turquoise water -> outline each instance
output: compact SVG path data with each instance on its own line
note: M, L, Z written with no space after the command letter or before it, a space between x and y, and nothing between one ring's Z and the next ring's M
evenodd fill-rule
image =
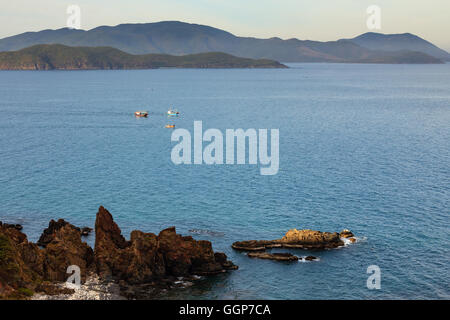
M226 252L241 269L235 272L200 281L195 287L170 293L164 298L291 299L381 299L450 298L450 235L450 65L387 65L293 64L290 69L270 70L187 70L0 72L0 221L22 223L30 239L35 241L50 219L63 218L79 226L93 226L98 206L104 205L113 215L127 237L133 228L153 233L174 224L179 232L188 235L190 229L210 230L218 234L193 234L194 238L211 240L215 249ZM262 176L256 166L239 165L174 165L170 159L172 131L163 127L171 122L192 132L194 120L202 120L204 129L280 128L280 170L276 176ZM321 252L291 251L299 255L313 254L321 258L319 262L287 264L248 258L229 247L236 240L280 238L289 228L307 228L329 231L352 230L361 240L357 243L340 249ZM369 290L366 286L368 265L378 265L381 269L381 290ZM183 113L175 120L168 120L166 113L171 106ZM149 119L137 119L132 115L135 110L150 110Z

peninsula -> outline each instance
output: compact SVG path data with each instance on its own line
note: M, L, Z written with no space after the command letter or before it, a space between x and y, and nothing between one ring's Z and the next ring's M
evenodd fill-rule
M276 61L267 59L260 59L240 58L229 54L218 52L213 52L194 54L179 56L164 54L153 54L133 55L111 47L73 47L57 44L46 45L42 44L15 51L5 52L0 52L0 70L92 70L115 69L146 69L169 68L287 68L286 66Z

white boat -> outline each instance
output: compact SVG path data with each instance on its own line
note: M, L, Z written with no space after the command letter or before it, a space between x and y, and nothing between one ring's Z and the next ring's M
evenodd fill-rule
M167 112L168 115L171 116L175 116L179 115L179 112L177 110L169 109Z

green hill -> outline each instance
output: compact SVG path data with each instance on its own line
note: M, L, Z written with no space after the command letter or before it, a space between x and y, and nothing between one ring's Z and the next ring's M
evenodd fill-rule
M51 45L37 45L17 51L9 52L0 52L0 70L79 70L112 69L143 69L166 68L285 68L287 67L273 60L240 58L227 54L219 52L214 52L177 56L161 54L132 55L111 47L72 47L56 44Z

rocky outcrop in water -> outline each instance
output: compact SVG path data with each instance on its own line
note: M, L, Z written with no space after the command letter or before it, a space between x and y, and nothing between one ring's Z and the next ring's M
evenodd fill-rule
M265 251L266 249L277 248L288 248L311 249L325 249L336 248L344 245L339 233L335 232L334 233L311 230L303 230L291 229L280 239L272 240L251 240L234 242L231 247L236 250L249 251Z
M346 229L345 229L339 233L336 232L332 233L305 229L305 230L290 229L281 239L271 240L252 240L233 242L232 247L233 249L241 251L248 251L247 256L253 258L267 259L277 261L296 261L300 260L309 261L313 261L320 260L316 257L312 256L308 256L301 258L290 253L267 253L266 250L276 248L304 249L311 250L319 250L335 248L345 245L345 243L342 239L348 239L351 243L356 241L352 232Z
M210 242L202 240L196 241L192 237L177 235L175 227L164 229L158 235L133 230L129 241L125 240L119 228L108 211L101 206L97 215L95 230L96 234L95 251L95 259L97 271L101 278L113 277L134 284L152 281L172 276L176 277L194 275L210 275L224 272L236 268L231 262L226 259L226 255L222 253L214 253Z
M176 233L175 227L165 229L157 235L136 230L131 233L130 240L125 239L110 213L101 206L97 214L95 228L96 237L95 251L80 239L84 231L61 219L57 221L51 220L36 244L29 242L26 235L13 225L0 223L0 299L8 298L15 299L28 298L35 292L43 292L48 295L67 295L74 291L54 284L68 279L67 268L72 265L80 267L82 283L89 278L95 277L106 284L113 279L123 289L127 291L126 297L139 298L140 291L148 293L150 288L157 290L161 287L167 288L181 277L191 278L200 275L213 275L237 268L224 253L214 252L210 241L196 240L189 236L182 236Z
M345 229L341 231L339 235L342 238L353 238L354 236L354 234L349 230Z

